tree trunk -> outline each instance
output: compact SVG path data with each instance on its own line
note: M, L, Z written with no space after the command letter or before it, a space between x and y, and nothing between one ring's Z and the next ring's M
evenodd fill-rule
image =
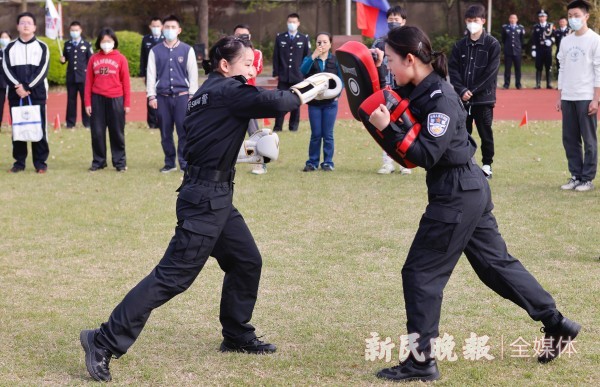
M28 8L27 1L28 0L22 0L21 3L21 10L22 12L26 12Z
M200 43L204 44L205 48L205 52L204 54L206 58L209 46L208 38L209 26L209 13L208 0L198 0L199 7L198 8L198 18L197 16L199 27L199 34L198 39Z

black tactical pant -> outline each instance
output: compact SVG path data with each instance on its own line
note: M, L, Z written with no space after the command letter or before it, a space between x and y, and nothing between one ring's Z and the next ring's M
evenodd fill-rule
M519 261L509 254L492 212L493 207L489 185L480 168L472 162L462 167L450 168L437 167L427 172L429 202L420 224L402 271L403 287L406 309L408 334L419 333L417 350L426 356L430 355L430 340L439 336L438 328L444 288L460 256L464 252L471 265L482 282L498 294L525 309L531 318L537 321L553 321L559 316L553 299Z
M297 131L299 126L300 114L300 108L290 111L289 126L289 131ZM277 115L275 121L273 131L281 131L283 128L284 118L287 113L284 112ZM277 89L282 90L287 90L296 83L290 83L278 81Z
M466 123L466 127L469 134L472 134L473 128L473 122L474 120L481 142L482 165L490 165L493 163L493 159L495 152L492 126L493 120L493 105L471 105L468 109L468 114Z
M262 259L254 240L242 216L232 204L233 186L231 182L218 182L188 178L188 171L177 201L177 226L173 237L162 259L149 275L131 290L114 310L106 323L102 324L96 339L98 344L108 349L117 357L123 355L139 336L153 310L189 288L205 264L209 256L214 256L225 273L220 306L220 320L224 337L233 341L246 342L255 337L254 327L249 324L256 301L262 265Z
M67 83L67 103L66 120L66 124L68 128L75 126L77 117L77 98L79 93L81 107L81 111L82 123L84 127L90 127L90 118L87 114L85 110L84 101L84 97L85 83L76 83Z
M544 46L537 49L537 54L535 59L536 77L536 87L541 83L542 71L545 67L546 73L546 81L547 87L551 87L551 81L552 51L551 47Z
M125 114L123 97L110 98L95 94L92 95L91 134L93 157L92 166L102 168L107 165L106 133L106 127L108 129L112 159L112 163L115 168L122 168L126 167L125 137Z

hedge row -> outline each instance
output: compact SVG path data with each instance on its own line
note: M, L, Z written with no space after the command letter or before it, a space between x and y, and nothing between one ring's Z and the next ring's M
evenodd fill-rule
M119 44L118 50L127 58L131 76L137 76L139 71L140 52L142 36L138 33L129 31L117 31L116 33ZM47 44L50 50L50 54L48 76L48 80L51 85L66 85L66 66L60 63L60 51L64 46L64 42L58 43L45 37L37 37ZM94 47L95 39L90 40Z

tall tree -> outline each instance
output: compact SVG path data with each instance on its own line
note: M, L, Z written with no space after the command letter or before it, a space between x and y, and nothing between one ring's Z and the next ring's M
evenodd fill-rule
M208 0L197 0L198 4L198 9L197 20L199 27L198 37L198 41L202 44L204 44L205 50L204 56L206 55L209 43L209 7Z

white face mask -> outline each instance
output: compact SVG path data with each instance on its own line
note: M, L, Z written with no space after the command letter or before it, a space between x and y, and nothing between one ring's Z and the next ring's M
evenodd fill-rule
M106 42L100 44L101 49L106 53L110 52L114 47L114 42Z
M476 22L469 22L471 23L466 23L466 27L470 34L475 34L481 31L482 29L482 24L480 24Z
M76 40L80 38L81 34L81 32L79 31L70 31L70 35L72 39Z
M0 38L0 47L4 48L5 47L10 43L10 39Z
M296 32L298 27L299 26L295 23L288 23L287 25L288 31L292 32Z
M572 30L576 31L580 30L583 26L583 19L581 18L569 18L568 20L569 26L570 26Z
M162 28L160 27L151 27L151 31L153 36L160 36L161 34Z

